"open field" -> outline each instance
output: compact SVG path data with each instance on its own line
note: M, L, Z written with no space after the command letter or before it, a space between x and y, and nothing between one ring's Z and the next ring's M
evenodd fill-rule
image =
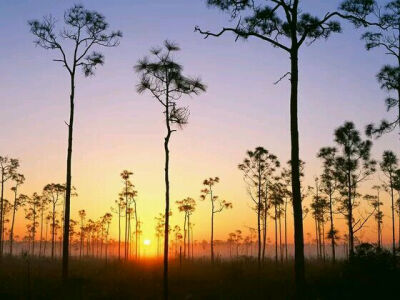
M61 261L48 259L15 257L3 259L0 271L0 299L160 299L162 295L162 260L147 260L139 263L97 260L92 259L82 260L72 260L70 279L65 287L60 279ZM233 261L217 261L213 266L206 260L185 261L180 267L179 261L171 261L170 278L170 299L286 299L294 297L293 266L291 262L284 264L276 264L271 261L266 262L258 273L256 261L245 258ZM338 262L334 265L315 261L307 261L307 298L312 299L385 299L396 295L396 291L389 288L396 286L400 278L399 270L394 270L382 263L376 264L372 262L355 263L351 266L344 262Z

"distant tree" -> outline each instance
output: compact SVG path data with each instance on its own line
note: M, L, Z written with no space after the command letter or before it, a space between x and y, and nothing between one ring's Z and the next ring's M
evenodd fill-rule
M27 202L26 203L27 205L25 218L31 222L28 225L28 230L30 234L31 246L31 256L35 255L35 245L36 231L39 224L37 220L38 216L38 208L40 207L41 201L41 196L36 193L33 193L32 197L27 198Z
M181 241L183 238L181 231L181 229L179 225L175 225L173 230L175 239L175 255L179 254L178 253L178 245L180 248Z
M380 165L381 170L387 179L384 184L384 185L388 192L390 196L391 200L391 206L392 228L392 251L394 257L396 250L395 229L395 199L394 201L395 180L396 172L398 168L398 160L396 155L391 151L384 151Z
M285 254L285 260L288 261L288 250L287 231L287 227L288 227L287 223L288 203L291 202L292 197L291 188L291 170L290 165L289 163L289 168L283 168L281 174L277 178L277 180L279 180L281 184L281 189L280 193L282 198L283 204L282 209L284 220L284 234ZM300 170L302 170L303 164L302 160L301 162L300 160ZM303 214L305 213L307 208L303 208ZM300 174L302 174L302 171L300 171Z
M258 264L260 267L261 259L261 216L265 217L264 218L263 222L266 226L267 220L267 214L266 210L268 205L268 200L269 186L271 182L273 174L279 166L280 164L276 156L270 153L269 151L262 147L256 147L254 151L247 151L247 156L238 167L244 174L244 179L248 186L248 192L255 205L255 209L257 216L258 244Z
M82 257L82 253L84 245L84 237L85 231L84 233L85 224L86 212L83 208L82 210L79 210L78 212L80 219L80 239L79 254L80 258Z
M168 244L169 240L168 235L169 222L170 198L169 167L169 143L172 133L177 130L173 128L174 124L181 128L183 125L187 124L189 112L187 107L178 107L178 101L185 95L196 95L206 90L206 86L202 83L200 79L194 79L187 77L182 74L183 67L175 62L172 54L180 50L179 45L165 40L163 48L159 47L153 48L150 52L154 60L152 61L146 57L138 61L135 67L136 72L140 74L141 80L137 87L138 94L149 91L154 98L161 104L164 110L165 122L167 133L164 140L165 162L165 168L164 172L166 192L165 193L165 200L166 204L165 209L164 250L164 298L168 297Z
M388 97L385 101L387 112L393 109L397 110L393 121L384 120L378 125L371 124L367 126L367 134L379 137L383 134L393 131L397 127L400 129L400 49L400 0L393 0L388 2L383 7L376 7L377 22L379 22L381 26L375 26L374 29L364 33L362 37L366 43L365 45L367 50L378 48L383 49L384 53L395 59L393 65L388 64L383 66L377 76L378 81L381 85L381 88L389 93Z
M157 245L157 256L159 255L161 247L160 241L163 236L164 236L165 232L164 230L165 226L165 216L163 213L159 213L159 215L155 217L156 222L155 231L156 229ZM168 233L169 233L171 229L169 225L168 229ZM169 210L169 216L173 215L172 214L171 210L170 212Z
M126 205L123 197L119 196L118 200L115 200L115 206L111 208L111 211L118 215L118 258L120 261L121 257L121 219L123 216L123 211Z
M161 255L160 254L160 239L163 237L164 233L164 228L165 218L164 214L160 213L158 217L157 215L155 218L156 222L155 229L155 233L157 241L157 256Z
M94 245L92 245L92 242L93 232L95 228L95 223L92 219L88 219L85 230L86 234L86 245L87 243L86 250L86 255L89 256L89 255L92 250L92 247L94 250Z
M332 259L334 263L336 259L336 254L335 250L337 231L334 225L334 220L333 216L334 212L334 195L337 190L338 182L337 173L336 175L335 166L337 149L333 147L322 147L316 156L321 159L323 164L323 170L321 176L321 191L328 197L329 205L329 209L330 229L328 233L328 237L330 238L331 242Z
M316 235L317 249L317 253L319 258L323 258L325 261L325 229L324 231L326 220L326 215L329 210L329 203L326 197L321 194L321 185L318 178L315 178L315 187L312 189L313 191L311 207L312 214L314 218L315 222Z
M71 249L74 237L77 233L75 229L75 228L78 223L77 221L71 218L70 220L69 233L69 253L71 253Z
M278 179L271 185L270 189L271 191L270 202L273 209L272 219L274 220L275 236L275 262L278 262L278 233L280 237L279 240L279 245L280 245L279 249L281 249L281 235L280 224L283 211L282 207L284 204L285 191L284 186L281 181L277 180L280 178L276 178ZM282 257L282 250L280 250L281 259Z
M374 216L375 219L377 223L377 245L378 249L380 249L382 244L382 233L383 213L380 207L384 204L380 201L380 192L381 186L377 185L376 185L371 188L376 191L376 195L364 195L364 199L367 200L374 210L375 211Z
M370 140L362 140L358 131L352 122L347 122L335 130L335 141L337 144L340 152L336 158L335 166L338 178L339 188L342 195L340 202L340 210L346 218L348 227L349 247L349 252L351 259L354 255L354 234L362 228L367 219L355 221L354 208L359 205L356 200L357 196L357 189L360 183L369 177L375 170L376 162L370 158L370 154L372 143Z
M57 35L56 28L56 20L52 17L44 17L42 21L36 20L32 20L28 22L31 33L36 37L35 44L47 50L56 50L60 56L53 61L60 62L67 71L70 77L70 116L68 125L68 143L67 158L66 189L65 208L63 250L63 277L68 278L69 223L70 215L71 179L72 151L72 147L74 116L75 84L77 69L81 68L86 77L94 74L96 66L104 64L104 57L101 53L93 51L89 55L89 51L96 47L116 47L119 43L119 39L123 34L119 31L109 31L109 24L105 21L105 17L97 12L88 10L81 5L75 5L64 13L64 19L65 27ZM67 42L72 42L72 48L68 49ZM72 53L72 57L67 57L68 53Z
M105 226L105 242L106 246L105 253L105 258L107 262L108 254L108 245L109 241L108 240L109 236L109 232L110 226L112 219L112 214L110 213L106 213L102 218L102 220Z
M211 204L211 236L210 243L211 261L213 264L214 260L214 215L221 212L225 209L232 208L232 203L222 200L216 195L214 193L213 188L215 184L219 183L219 177L213 177L215 178L210 177L210 178L204 180L202 184L206 187L201 191L201 197L200 195L201 200L205 200L209 196Z
M304 45L309 45L320 39L326 39L333 33L341 32L341 25L333 18L341 18L348 19L359 25L366 25L365 17L372 11L374 0L347 0L342 3L339 11L323 13L323 18L313 16L301 7L303 1L297 0L288 1L284 0L269 0L265 1L243 0L207 0L208 5L216 7L229 13L232 19L237 25L233 27L225 27L218 33L201 30L197 25L195 29L206 37L213 36L218 37L229 31L236 35L236 39L241 38L246 39L253 37L267 43L289 55L291 64L290 71L283 76L280 80L289 75L291 84L290 107L291 142L292 179L295 243L295 259L296 279L300 294L303 290L304 284L304 252L303 229L303 216L301 200L298 119L298 95L299 71L298 64L300 47Z
M51 201L47 196L48 195L42 195L40 198L40 203L38 209L38 211L40 219L40 232L39 251L39 256L43 255L42 254L43 234L44 225L45 219L45 212L46 212Z
M234 245L235 239L235 235L237 235L233 232L232 232L228 234L228 237L227 242L229 246L229 255L232 260L232 245Z
M48 228L50 223L51 225L52 215L52 214L49 210L45 218L45 224L46 228L45 231L45 235L44 249L43 251L45 257L47 255L46 248L47 250L48 236Z
M6 157L0 156L0 182L1 186L0 203L0 258L2 257L3 251L3 243L4 221L4 187L5 183L9 180L13 178L19 166L19 162L18 159L14 159Z
M240 230L236 230L235 232L229 233L228 238L228 240L227 240L230 246L230 256L231 254L231 246L232 244L236 246L236 256L238 259L239 255L239 249L242 239L243 241L242 231Z
M6 225L11 221L9 217L9 215L12 211L13 209L11 201L4 199L3 214L3 231L2 233L3 237L2 237L4 242L6 239L5 237L6 233ZM3 249L4 247L4 243L3 244ZM3 250L4 252L4 249Z
M21 197L21 195L18 195L18 188L24 183L25 179L25 178L23 174L15 173L12 178L14 182L14 186L11 189L14 194L13 211L11 224L10 233L10 245L9 252L11 256L13 253L14 231L15 220L16 214L18 209L25 204L25 197Z
M134 186L130 180L129 179L130 177L133 173L127 170L123 170L120 175L124 182L124 186L123 190L120 195L125 201L124 205L125 211L125 254L124 256L126 261L128 258L129 254L130 236L129 232L130 230L130 219L133 211L131 208L131 204L137 203L135 201L135 197L137 196L137 192L134 188Z
M191 228L190 217L193 213L195 211L196 203L194 199L189 197L179 201L176 201L177 206L178 204L178 209L180 212L184 212L184 257L186 257L187 252L189 257L190 249L190 230ZM185 242L188 241L188 243Z
M52 211L51 215L52 217L51 232L52 236L51 241L51 257L54 258L55 252L56 234L56 230L58 227L56 225L56 205L59 204L59 201L63 195L65 191L65 186L61 184L59 184L52 183L46 185L43 190L43 195L49 199L51 203Z
M138 248L139 244L139 240L138 242L139 236L140 228L137 209L137 192L132 198L133 206L133 210L135 222L135 256L136 260L138 260L138 256L139 250Z

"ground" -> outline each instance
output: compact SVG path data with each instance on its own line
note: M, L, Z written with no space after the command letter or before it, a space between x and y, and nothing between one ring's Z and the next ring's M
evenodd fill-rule
M94 259L72 259L69 281L63 285L60 276L61 261L48 258L6 257L2 259L0 267L0 299L161 299L162 287L162 260L146 260L139 263L98 260ZM181 266L179 261L171 261L170 274L170 299L294 299L293 262L281 263L267 261L258 272L256 260L243 257L232 261L217 261L213 266L207 259L199 259L192 261L184 261ZM307 299L378 299L393 298L392 291L396 289L400 278L400 272L391 265L380 262L356 262L351 264L344 262L333 263L317 261L307 261Z

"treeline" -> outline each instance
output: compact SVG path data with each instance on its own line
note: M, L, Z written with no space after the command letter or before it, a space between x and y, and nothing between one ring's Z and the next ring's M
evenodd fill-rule
M66 184L52 183L45 185L41 192L34 192L31 196L20 192L21 187L25 181L25 176L19 172L19 160L0 155L1 199L0 203L1 223L0 255L6 254L11 255L24 253L34 256L49 256L53 258L62 256L62 247L65 199ZM79 219L69 219L69 248L74 247L79 256L86 255L98 256L107 258L107 248L109 237L109 231L112 218L112 214L108 212L96 220L86 219L86 210L78 211ZM12 198L4 197L6 186L10 186ZM23 212L25 222L17 222L17 216ZM77 196L74 186L72 196ZM16 232L16 228L20 228L18 236ZM25 234L20 230L25 227ZM18 252L14 250L18 246Z

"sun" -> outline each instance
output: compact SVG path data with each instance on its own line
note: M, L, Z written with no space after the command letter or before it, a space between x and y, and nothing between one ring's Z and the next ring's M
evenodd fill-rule
M149 239L145 239L144 241L144 245L147 245L145 246L150 245L151 241Z

